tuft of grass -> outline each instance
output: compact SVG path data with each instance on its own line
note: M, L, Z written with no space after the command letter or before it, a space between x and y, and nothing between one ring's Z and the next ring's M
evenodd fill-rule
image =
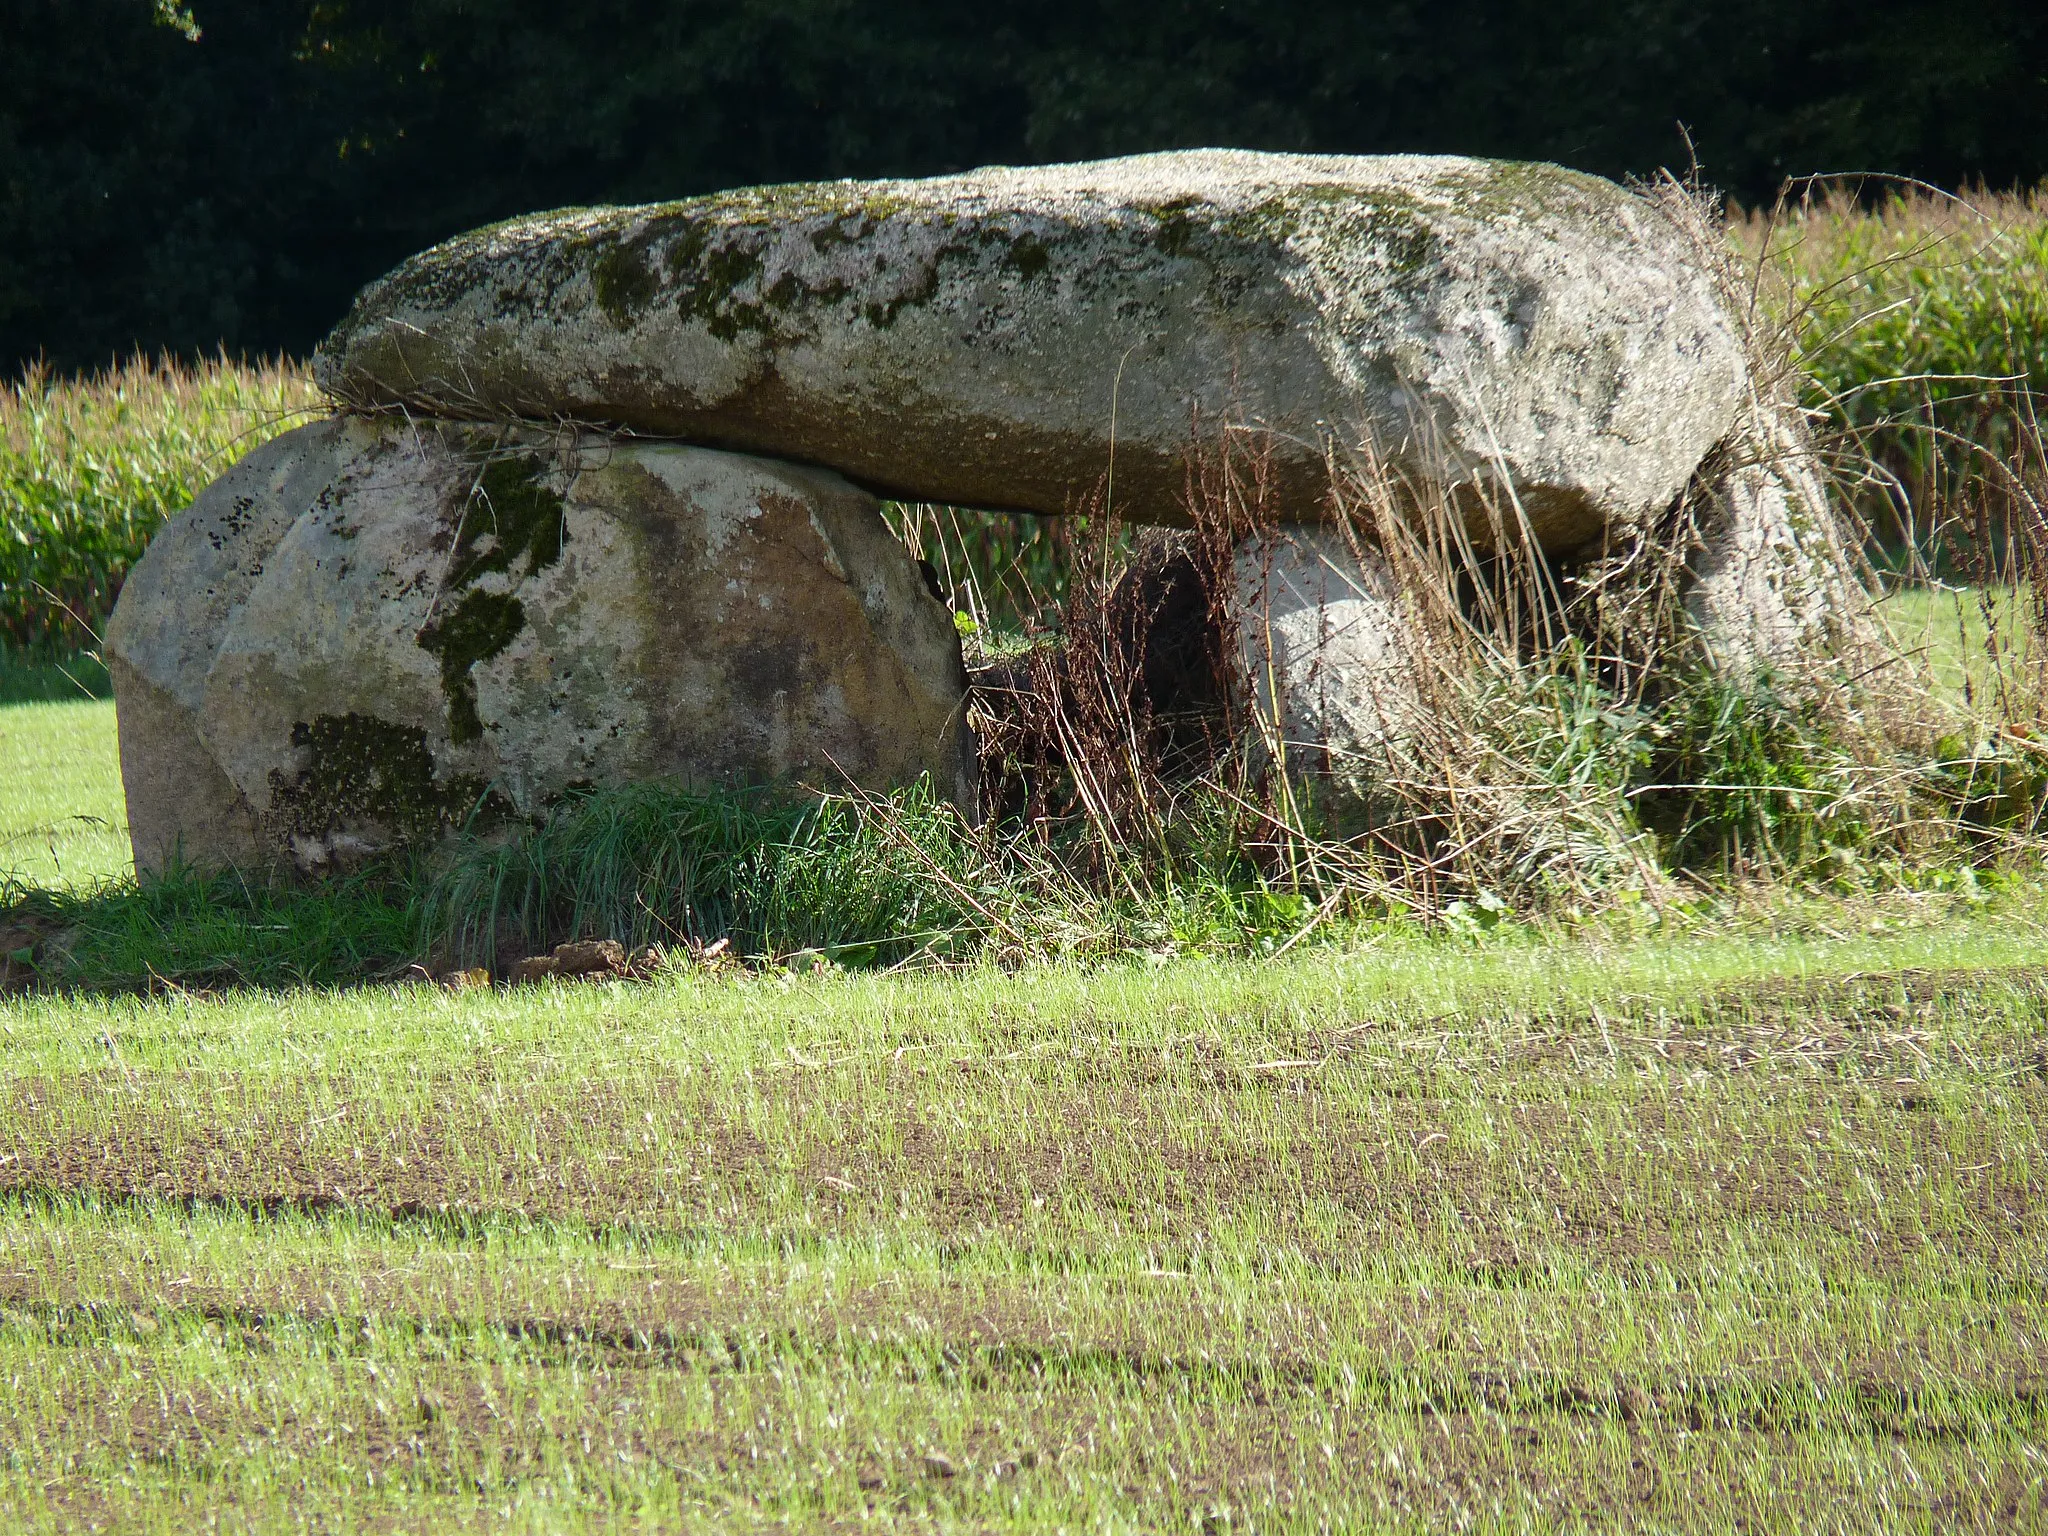
M1784 687L1766 670L1741 681L1707 675L1690 679L1668 703L1652 730L1654 745L1631 792L1649 822L1667 831L1667 856L1673 866L1747 870L1766 876L1807 871L1834 850L1858 842L1866 829L1852 785L1856 759L1839 744L1830 722L1812 697Z
M68 380L34 366L12 385L0 386L0 642L18 649L70 652L95 640L129 570L157 529L240 456L321 408L307 367L281 359L251 364L223 358L194 366L139 357L98 373Z
M2039 467L2038 401L2048 388L2048 203L2040 192L1951 196L1908 183L1867 202L1861 185L1814 189L1771 210L1752 210L1733 221L1732 235L1774 320L1785 327L1807 402L1829 426L1840 470L1863 500L1882 511L1878 533L1884 545L1904 544L1941 567L1942 523L2002 511Z
M507 947L531 954L573 937L612 937L631 946L675 946L698 951L723 939L736 954L772 957L810 949L847 964L895 963L915 953L948 954L982 931L973 903L970 843L955 811L922 782L887 797L831 795L793 800L769 790L713 791L656 781L571 796L536 827L506 839L465 839L454 848L419 899L423 942L458 962L496 965Z

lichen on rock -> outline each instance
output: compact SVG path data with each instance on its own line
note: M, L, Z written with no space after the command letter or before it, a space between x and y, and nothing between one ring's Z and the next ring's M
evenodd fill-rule
M199 865L286 861L316 872L447 832L538 815L571 789L668 776L699 784L893 785L930 773L945 792L972 806L971 752L963 734L965 677L952 620L883 523L873 499L829 473L678 445L389 419L323 422L291 434L228 473L161 534L132 576L110 632L137 862L147 870L177 856ZM212 583L220 602L190 601L195 583Z
M1731 429L1745 386L1740 340L1687 234L1656 203L1607 182L1556 167L1421 156L1356 157L1184 151L1076 165L996 169L928 180L765 187L649 207L575 210L496 225L424 253L366 291L320 353L321 380L346 401L445 415L592 420L828 466L875 490L914 499L1062 514L1114 475L1121 515L1142 522L1178 522L1190 429L1264 431L1283 511L1301 521L1323 516L1329 458L1363 445L1412 479L1514 492L1547 548L1566 550L1661 512Z

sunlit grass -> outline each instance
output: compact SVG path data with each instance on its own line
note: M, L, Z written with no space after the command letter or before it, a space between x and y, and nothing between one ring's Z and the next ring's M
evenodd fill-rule
M1943 196L1910 186L1889 194L1866 186L1879 196L1863 204L1846 188L1785 210L1753 212L1735 223L1734 238L1752 259L1767 249L1768 288L1776 286L1797 334L1797 365L1812 376L1813 398L1845 427L1878 433L1871 446L1898 462L1923 465L1935 458L2009 454L2031 427L2030 397L2048 384L2048 214L2039 194ZM1946 443L1927 431L1930 425L1961 436Z
M284 360L249 364L224 359L195 365L137 358L92 375L61 379L34 368L19 379L0 384L0 645L71 650L94 642L128 570L159 526L184 508L206 484L263 441L304 420L320 406L307 367Z
M2038 953L2048 910L2019 889L1987 901L1923 897L1848 937L1826 904L1717 934L1403 936L1256 965L1207 962L884 976L758 974L496 993L412 987L0 1004L0 1440L0 1500L20 1523L167 1523L197 1499L259 1527L539 1528L875 1521L984 1528L1322 1527L1892 1525L1899 1509L1944 1512L1949 1524L2023 1523L2041 1511L2041 1275L2048 1272L2041 973L1998 968Z
M1980 729L2025 715L2020 705L2039 687L2032 670L2040 665L2033 633L2032 588L2024 584L2014 587L1912 586L1889 591L1875 608L1902 653L1925 671L1933 697L1963 719L1976 720Z
M78 890L133 875L111 702L82 698L67 702L0 703L0 879Z

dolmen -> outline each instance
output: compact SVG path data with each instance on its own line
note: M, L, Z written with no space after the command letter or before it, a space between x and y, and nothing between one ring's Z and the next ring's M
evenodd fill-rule
M1342 752L1392 728L1384 708L1296 708L1361 670L1382 683L1400 646L1399 598L1373 552L1329 533L1333 481L1361 461L1456 510L1477 542L1500 538L1502 506L1531 546L1565 559L1650 529L1688 495L1705 507L1690 602L1710 650L1756 656L1797 645L1821 618L1837 557L1800 423L1771 400L1696 229L1659 199L1556 166L1417 156L1336 157L1210 150L932 178L760 188L647 207L579 209L521 218L447 241L368 287L320 350L315 370L337 413L258 448L159 535L127 581L108 636L137 865L288 863L316 871L457 829L534 816L574 789L666 775L697 783L897 784L923 775L971 809L975 768L960 647L948 605L883 522L884 497L1055 516L1100 503L1129 523L1184 524L1191 455L1226 439L1255 440L1281 528L1242 560L1244 593L1294 616L1260 628L1276 718Z

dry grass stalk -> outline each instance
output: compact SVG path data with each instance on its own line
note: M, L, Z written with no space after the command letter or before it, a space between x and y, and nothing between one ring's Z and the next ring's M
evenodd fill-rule
M1746 417L1693 489L1651 524L1569 561L1544 556L1504 475L1450 489L1397 475L1369 441L1332 458L1329 503L1320 510L1362 569L1384 570L1402 635L1401 671L1378 704L1403 729L1349 757L1329 741L1291 739L1263 634L1240 596L1259 589L1260 544L1290 512L1273 504L1261 433L1244 424L1198 432L1190 448L1186 497L1190 528L1172 544L1201 584L1202 729L1161 729L1171 716L1143 665L1163 598L1137 567L1119 566L1108 536L1080 552L1064 610L1049 627L1060 639L1030 649L1001 679L1005 702L985 715L996 803L1020 807L1042 850L1060 843L1058 828L1086 828L1084 863L1130 881L1128 850L1160 853L1169 873L1193 822L1213 837L1220 810L1229 844L1265 879L1323 903L1379 903L1439 909L1459 896L1596 905L1620 892L1659 902L1673 889L1668 849L1645 830L1646 803L1694 805L1688 816L1713 822L1712 806L1746 796L1801 824L1797 849L1776 846L1770 833L1730 834L1736 872L1790 868L1833 833L1807 825L1834 820L1875 846L1922 852L1953 838L1977 791L1929 790L1929 751L1941 716L1924 668L1873 621L1869 597L1882 589L1862 555L1872 542L1836 443L1831 503L1800 529L1801 546L1829 585L1824 625L1802 655L1777 657L1757 679L1707 655L1687 604L1697 561L1722 514L1713 487L1725 476L1751 469L1806 473L1813 453L1796 402L1803 388L1799 330L1772 294L1773 278L1731 247L1718 207L1671 177L1646 191L1693 242L1743 328L1755 380ZM2048 556L2040 434L2030 413L2018 456L1999 466L2003 507L1994 531L1978 534L1967 557L1973 580L2021 598L1983 608L1991 707L2024 755L2042 712L2045 620L2037 576ZM1671 735L1721 728L1687 716L1727 695L1735 736L1707 748L1763 754L1747 770L1723 762L1701 783L1673 779L1700 770L1697 746L1675 750ZM1324 792L1333 777L1370 782L1363 826L1333 818ZM2013 847L2010 827L1983 830L1985 846ZM1959 530L1992 529L1992 519L1958 518Z

